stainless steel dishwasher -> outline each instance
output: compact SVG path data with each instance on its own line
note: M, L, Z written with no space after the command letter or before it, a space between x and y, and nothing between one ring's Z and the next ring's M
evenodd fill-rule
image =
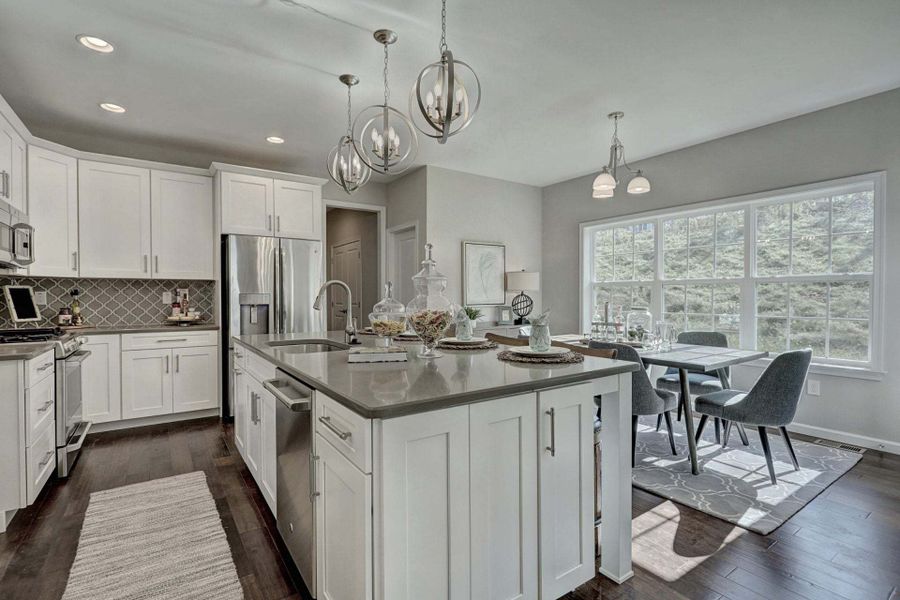
M276 404L277 490L277 526L281 536L311 595L316 596L316 560L314 503L315 499L314 486L313 445L314 429L312 418L314 390L278 368L276 378L265 382L264 386L280 401Z

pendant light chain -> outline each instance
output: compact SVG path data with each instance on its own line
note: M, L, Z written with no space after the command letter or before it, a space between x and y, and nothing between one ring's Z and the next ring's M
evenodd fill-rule
M384 105L389 106L390 91L388 79L388 44L384 44L384 67L383 71L384 85Z
M347 137L352 139L352 126L351 103L351 87L349 84L347 87L347 100L348 98L347 107Z
M448 46L446 40L446 0L442 0L441 23L441 29L442 29L440 45L440 50L442 54L447 50Z

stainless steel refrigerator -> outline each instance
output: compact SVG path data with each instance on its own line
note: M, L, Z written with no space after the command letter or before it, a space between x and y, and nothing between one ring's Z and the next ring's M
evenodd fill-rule
M223 365L223 387L228 404L225 414L233 415L233 386L231 381L233 369L233 349L232 336L245 334L296 333L325 330L325 311L314 311L313 305L318 288L323 281L324 262L321 242L316 241L237 235L228 235L222 239L222 271L223 357L227 357L227 364Z

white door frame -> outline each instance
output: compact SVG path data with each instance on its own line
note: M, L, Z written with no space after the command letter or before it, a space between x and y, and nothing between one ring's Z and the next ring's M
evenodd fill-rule
M420 243L419 228L419 221L415 220L399 224L386 230L388 239L385 269L390 269L394 262L396 251L396 246L394 234L404 230L413 229L415 234L417 258L421 258L420 254L422 246ZM391 281L396 281L397 274L388 271Z
M335 200L323 198L325 208L322 212L322 233L323 249L327 247L327 211L329 207L339 208L377 213L378 258L379 265L378 294L375 294L380 297L380 292L383 288L385 280L386 256L386 213L387 207L363 203L340 200ZM326 262L326 252L323 251L323 273L328 273Z

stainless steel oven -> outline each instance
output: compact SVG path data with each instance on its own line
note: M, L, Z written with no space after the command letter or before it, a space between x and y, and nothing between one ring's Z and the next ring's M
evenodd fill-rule
M57 473L59 477L67 477L78 455L92 424L84 420L82 411L81 374L82 362L91 354L87 350L78 350L76 345L75 350L56 358L56 407Z

